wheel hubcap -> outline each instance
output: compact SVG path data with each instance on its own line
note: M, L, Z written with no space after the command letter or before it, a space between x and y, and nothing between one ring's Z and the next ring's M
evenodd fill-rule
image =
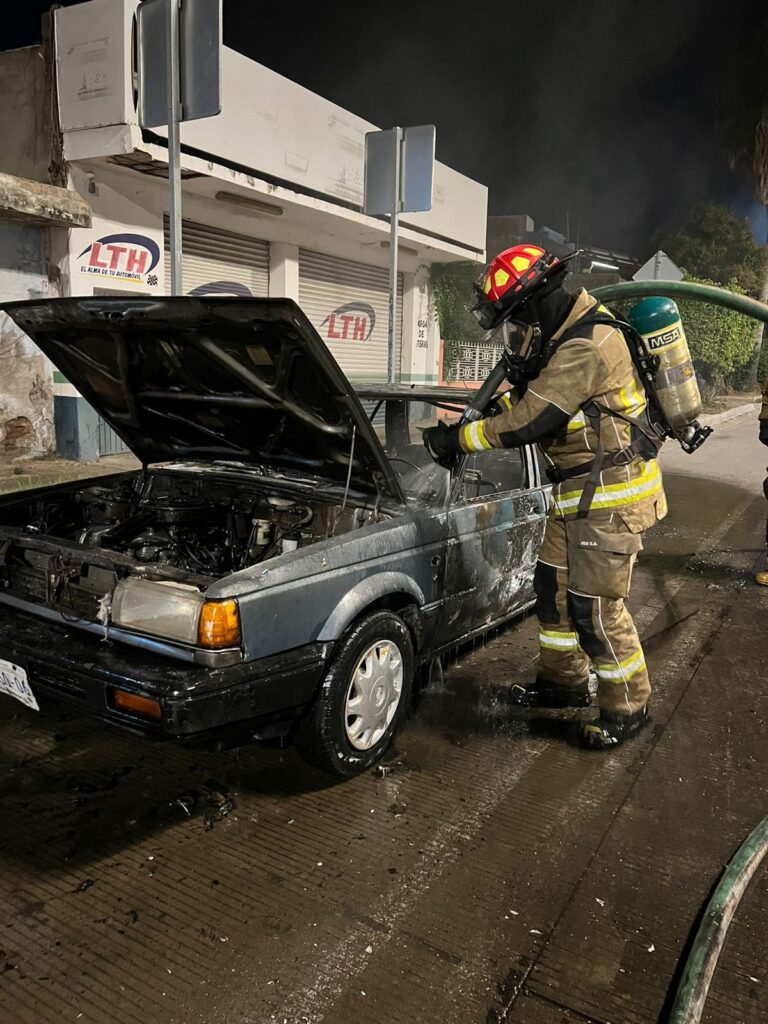
M380 740L393 719L402 695L403 672L402 655L396 644L389 640L379 640L371 645L361 657L353 673L346 699L345 714L345 724L347 739L355 749L366 750L376 745Z

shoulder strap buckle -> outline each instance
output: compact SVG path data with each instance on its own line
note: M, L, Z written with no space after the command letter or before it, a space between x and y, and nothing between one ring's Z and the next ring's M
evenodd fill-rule
M611 463L615 466L627 466L640 454L633 444L622 449L611 457Z

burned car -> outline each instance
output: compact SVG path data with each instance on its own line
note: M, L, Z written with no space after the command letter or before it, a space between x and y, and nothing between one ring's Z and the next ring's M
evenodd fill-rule
M82 298L6 304L3 308L123 438L142 464L136 471L17 493L0 499L0 690L34 709L53 699L122 727L183 741L292 738L309 762L335 774L349 775L378 761L406 713L417 669L454 646L530 606L533 571L543 530L547 497L532 450L498 451L467 459L453 474L433 464L421 442L421 430L445 410L459 411L467 397L454 390L393 385L356 393L299 307L289 300L214 298Z

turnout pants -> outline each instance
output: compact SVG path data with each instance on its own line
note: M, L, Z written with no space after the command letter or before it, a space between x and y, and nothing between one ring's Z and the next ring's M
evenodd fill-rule
M562 687L582 684L588 677L590 660L598 677L598 702L601 710L628 715L642 708L649 700L650 686L644 655L634 623L624 603L629 593L633 565L642 546L642 534L631 532L618 512L597 511L584 518L551 516L548 520L535 576L536 608L540 626L540 677Z

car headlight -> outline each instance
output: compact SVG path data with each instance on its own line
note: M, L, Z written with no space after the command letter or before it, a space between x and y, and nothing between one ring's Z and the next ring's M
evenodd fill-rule
M129 578L118 582L113 595L111 620L113 625L133 631L186 644L211 648L229 647L239 643L241 637L238 604L233 600L210 601L193 586L163 581L151 581L135 578Z

